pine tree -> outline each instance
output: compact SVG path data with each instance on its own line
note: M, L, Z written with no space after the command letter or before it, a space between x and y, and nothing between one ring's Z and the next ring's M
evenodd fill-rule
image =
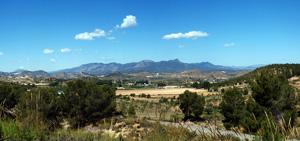
M180 104L180 108L183 112L185 115L185 117L189 117L192 116L196 118L196 119L200 119L200 115L202 115L204 108L205 103L205 99L204 97L199 95L195 92L191 92L187 90L184 93L179 95Z
M244 112L243 110L245 106L245 100L242 93L238 88L234 87L235 88L230 88L225 91L223 98L221 103L220 103L222 111L220 112L223 114L225 118L223 121L223 123L226 129L230 129L232 127L236 127L240 125L240 123L244 116L243 114Z

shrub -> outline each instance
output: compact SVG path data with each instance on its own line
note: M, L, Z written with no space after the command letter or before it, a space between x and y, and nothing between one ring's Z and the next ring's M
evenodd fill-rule
M132 97L135 97L135 93L133 93L129 95Z
M135 109L133 105L134 104L131 104L128 109L128 115L131 116L135 116L136 114Z
M59 118L60 114L58 110L61 101L60 101L56 90L51 88L38 88L40 89L32 90L29 92L24 93L21 98L18 107L19 111L18 113L18 117L20 120L24 120L28 122L28 124L35 126L39 126L41 121L42 122L43 122L50 125L50 127L54 128L54 126L59 126ZM39 121L39 122L30 122L32 121Z

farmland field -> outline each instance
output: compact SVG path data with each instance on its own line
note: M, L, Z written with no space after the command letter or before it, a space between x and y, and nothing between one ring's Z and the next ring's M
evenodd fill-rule
M202 89L188 88L172 88L170 89L142 89L126 90L118 90L116 91L116 95L129 95L133 93L137 95L144 93L145 94L150 94L151 96L156 95L177 95L181 94L186 90L188 90L192 92L197 92L199 94L207 95L211 93L208 93L207 90ZM216 92L212 92L212 93L212 94L216 94Z

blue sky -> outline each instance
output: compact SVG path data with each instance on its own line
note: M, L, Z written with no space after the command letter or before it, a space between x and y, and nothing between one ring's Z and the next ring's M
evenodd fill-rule
M238 66L244 66L258 64L287 63L300 63L300 1L254 0L238 0L234 1L202 0L193 1L185 0L147 0L127 0L95 1L87 0L83 1L73 0L45 0L41 1L35 0L1 0L0 5L0 71L9 72L21 68L29 70L40 70L51 71L74 67L88 63L108 63L113 62L122 63L137 62L143 60L151 60L156 61L178 59L183 62L190 63L207 61L217 65Z

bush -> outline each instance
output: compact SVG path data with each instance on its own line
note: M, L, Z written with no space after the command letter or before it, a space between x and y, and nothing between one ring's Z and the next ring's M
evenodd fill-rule
M42 123L36 122L30 122L33 121L39 121L50 125L50 126L53 130L55 126L59 126L59 122L60 122L59 118L60 114L58 110L61 102L59 98L56 90L51 88L38 88L40 89L32 90L29 92L24 93L21 98L18 107L19 111L18 113L18 117L20 120L24 120L28 122L28 124L29 124L36 127L40 125Z
M208 115L212 113L213 111L213 104L212 103L208 103L206 106L206 108L204 109L207 113Z
M131 116L135 116L136 114L135 109L133 105L134 104L131 104L128 109L128 115Z
M22 93L26 92L26 88L10 84L6 83L1 83L0 86L0 103L3 104L3 107L9 109L13 108L18 104L19 100L19 98L24 94Z
M246 89L248 88L244 89L243 93L244 95L248 95L248 89Z

